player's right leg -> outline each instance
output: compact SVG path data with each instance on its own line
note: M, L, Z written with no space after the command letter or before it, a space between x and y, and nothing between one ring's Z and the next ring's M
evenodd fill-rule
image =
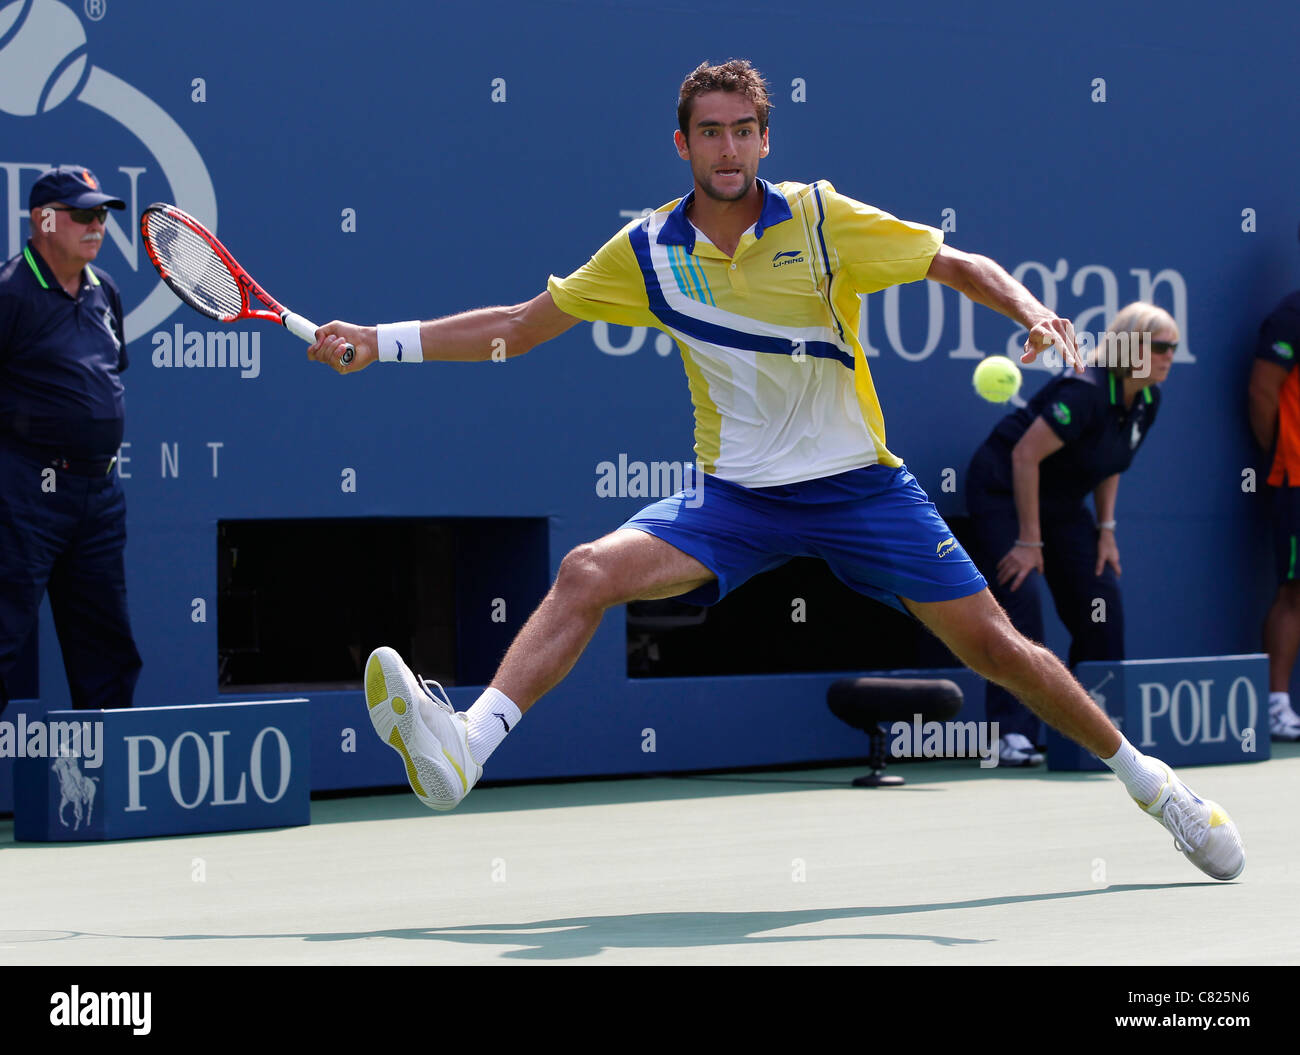
M489 745L493 748L540 696L560 682L587 646L607 608L633 601L681 596L716 577L705 565L663 540L639 530L621 529L574 549L563 560L550 591L516 637L484 697L468 712L455 712L449 701L418 678L391 648L376 649L366 665L365 688L370 717L378 735L402 756L412 788L424 804L434 810L454 809L479 779L487 753L476 741L489 730L476 730L475 723L485 716L490 729L498 718L502 727Z
M654 600L680 596L716 578L701 562L662 540L638 530L622 528L595 541L575 548L564 558L552 588L512 643L492 682L524 712L566 676L594 634L606 609L637 600Z

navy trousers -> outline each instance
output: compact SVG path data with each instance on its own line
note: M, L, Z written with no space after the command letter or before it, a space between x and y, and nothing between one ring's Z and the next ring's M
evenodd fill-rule
M37 622L41 600L48 591L74 707L80 709L129 707L142 663L129 627L123 554L125 543L125 498L115 472L94 478L57 470L51 478L38 459L0 444L0 711L9 701L5 680Z
M968 476L968 504L976 546L972 555L998 601L1007 612L1014 626L1029 639L1041 643L1044 635L1042 599L1044 584L1050 593L1058 615L1071 636L1068 664L1071 668L1084 660L1121 660L1125 657L1122 601L1117 577L1109 564L1096 576L1097 528L1092 512L1082 504L1070 511L1040 513L1045 573L1031 572L1015 592L997 583L996 566L1018 538L1018 520L1012 495L986 489L977 471ZM1042 743L1040 720L1004 689L989 682L986 692L987 720L1000 722L999 734L1022 733L1034 744Z

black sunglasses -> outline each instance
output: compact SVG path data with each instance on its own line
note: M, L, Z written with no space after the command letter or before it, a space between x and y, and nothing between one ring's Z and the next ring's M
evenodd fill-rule
M1150 347L1155 354L1163 354L1175 352L1178 346L1178 342L1152 341Z
M107 205L91 209L85 208L75 208L63 206L47 206L47 208L68 213L74 222L87 225L97 220L101 223L105 222L109 211Z

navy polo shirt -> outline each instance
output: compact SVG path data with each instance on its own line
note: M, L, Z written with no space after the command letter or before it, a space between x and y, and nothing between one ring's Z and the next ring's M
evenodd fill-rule
M1040 463L1039 478L1040 506L1049 509L1076 508L1104 479L1127 470L1154 422L1160 403L1160 389L1153 384L1140 391L1127 411L1123 405L1122 379L1106 368L1088 368L1082 376L1071 373L1052 379L1026 405L1001 419L984 446L993 457L982 459L982 469L990 474L993 487L1013 494L1011 451L1035 419L1041 417L1065 445Z
M91 265L84 267L77 297L69 296L29 240L24 251L0 268L0 441L7 437L69 457L89 459L109 458L116 454L123 436L124 394L120 373L128 366L120 293L106 272Z

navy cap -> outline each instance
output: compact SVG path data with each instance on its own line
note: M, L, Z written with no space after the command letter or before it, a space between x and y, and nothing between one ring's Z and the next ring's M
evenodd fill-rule
M53 202L62 202L73 208L91 208L103 205L116 209L125 209L125 201L102 191L98 180L89 169L78 165L64 165L43 172L32 187L29 197L29 210Z

